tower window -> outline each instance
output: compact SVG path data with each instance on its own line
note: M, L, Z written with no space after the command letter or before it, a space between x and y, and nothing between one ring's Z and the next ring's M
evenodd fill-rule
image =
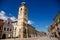
M27 11L26 8L25 11Z
M22 8L21 9L22 11Z
M26 16L26 13L25 14Z

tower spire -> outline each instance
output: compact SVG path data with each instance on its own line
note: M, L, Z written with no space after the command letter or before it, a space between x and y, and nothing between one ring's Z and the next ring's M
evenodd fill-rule
M26 4L26 0L22 0L24 1L21 3L21 6L25 6L27 8Z
M22 4L25 4L26 2L26 0L23 0Z

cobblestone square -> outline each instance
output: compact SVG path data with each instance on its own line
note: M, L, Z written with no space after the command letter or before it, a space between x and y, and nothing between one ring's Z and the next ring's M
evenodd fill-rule
M52 38L44 37L38 37L36 38L21 38L9 39L0 39L3 40L60 40L56 38Z

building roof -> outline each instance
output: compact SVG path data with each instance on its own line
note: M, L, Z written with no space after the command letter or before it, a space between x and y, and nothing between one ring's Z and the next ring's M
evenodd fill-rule
M35 27L33 27L33 26L28 24L28 26L34 28L35 29Z
M11 22L14 23L19 22L17 21L13 21L15 22Z
M31 25L29 23L28 26L34 28L34 29L36 28ZM13 21L15 22L11 22L14 23L19 22L17 21Z

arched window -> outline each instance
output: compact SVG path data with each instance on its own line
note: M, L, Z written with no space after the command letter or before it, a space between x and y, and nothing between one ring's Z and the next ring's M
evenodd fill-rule
M9 28L7 28L7 31L9 31Z
M6 31L6 28L4 28L4 31Z
M21 9L22 11L22 8Z

